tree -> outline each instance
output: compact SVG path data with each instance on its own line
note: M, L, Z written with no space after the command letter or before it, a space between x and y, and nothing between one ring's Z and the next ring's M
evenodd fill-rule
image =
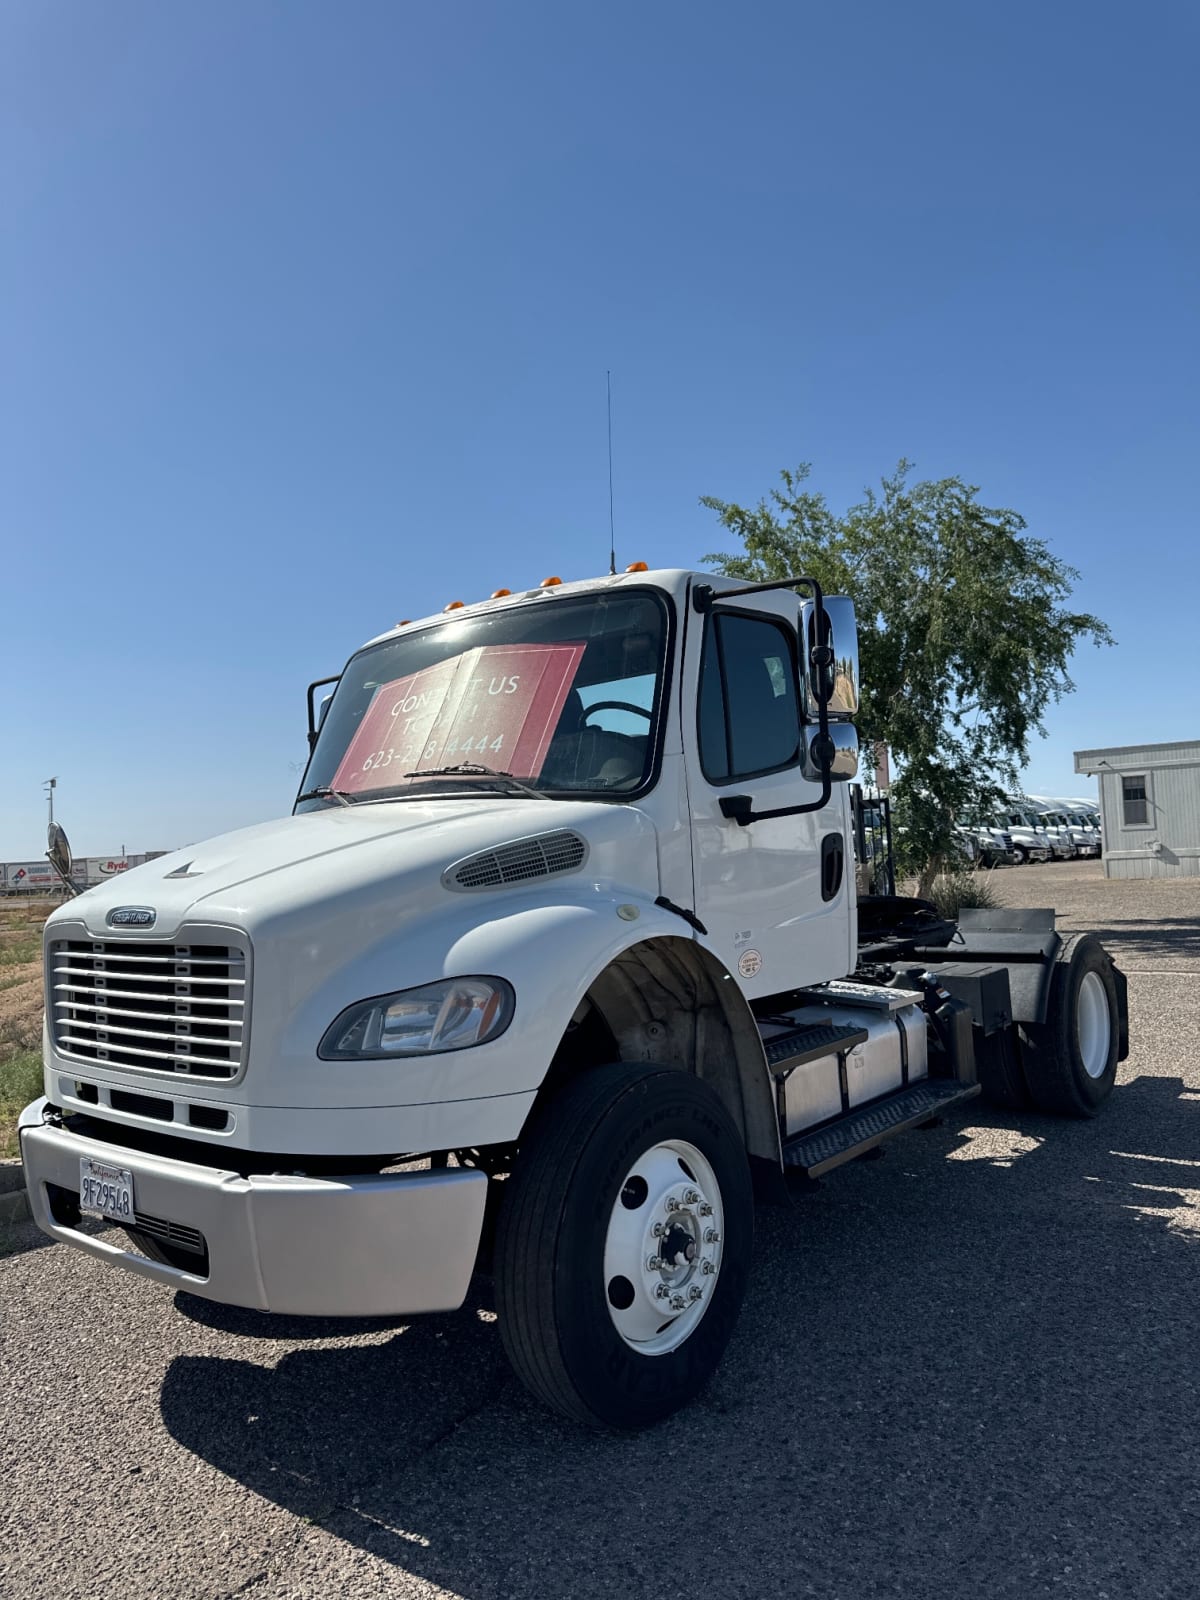
M909 484L912 465L905 460L841 518L832 513L823 495L808 489L809 465L784 473L769 498L751 510L707 495L701 501L743 545L742 553L708 555L705 562L749 583L809 573L830 593L846 593L856 602L863 700L858 723L863 749L886 743L899 767L892 794L900 829L897 850L900 868L918 876L920 893L927 894L937 872L955 856L955 822L990 810L1016 780L1047 706L1075 688L1067 668L1076 645L1089 636L1097 645L1113 642L1108 627L1095 616L1066 609L1077 572L1053 555L1045 541L1025 534L1026 522L1017 512L980 505L978 488L957 477Z

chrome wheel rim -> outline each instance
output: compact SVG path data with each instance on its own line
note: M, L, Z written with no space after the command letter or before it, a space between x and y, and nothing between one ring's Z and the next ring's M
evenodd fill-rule
M603 1264L606 1299L614 1328L625 1344L642 1354L656 1357L676 1349L692 1334L710 1304L720 1273L724 1247L724 1214L720 1187L710 1163L696 1147L683 1140L666 1140L651 1147L636 1159L620 1186L607 1227Z
M1079 985L1077 1004L1077 1026L1080 1055L1085 1072L1093 1079L1102 1077L1108 1066L1112 1033L1111 1019L1107 991L1097 972L1087 972Z

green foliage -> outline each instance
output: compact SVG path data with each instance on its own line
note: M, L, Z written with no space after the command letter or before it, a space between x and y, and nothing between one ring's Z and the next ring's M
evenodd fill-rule
M966 870L947 870L934 878L928 898L933 901L941 915L952 921L964 907L993 909L1001 903L986 875Z
M0 1061L0 1160L18 1155L16 1123L19 1112L42 1093L42 1061L40 1051L21 1050Z
M42 938L40 929L31 933L18 935L9 944L0 944L0 968L26 965L39 959L42 947Z
M892 792L907 861L927 891L941 863L955 858L952 831L956 819L989 809L1015 782L1048 705L1074 689L1067 666L1078 642L1090 637L1097 645L1112 642L1108 627L1097 617L1067 608L1076 571L1055 557L1044 540L1029 536L1020 514L979 504L979 489L956 478L910 483L911 464L902 460L894 473L839 518L808 484L809 466L781 473L781 485L752 509L705 496L702 500L743 549L703 558L729 575L754 583L801 573L816 576L827 592L851 595L858 613L863 699L858 724L864 750L883 742L899 767Z

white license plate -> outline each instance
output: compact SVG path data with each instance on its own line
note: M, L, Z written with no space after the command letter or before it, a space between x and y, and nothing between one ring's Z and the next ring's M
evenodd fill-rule
M124 1224L132 1224L135 1216L133 1180L131 1171L85 1157L80 1159L80 1207L82 1211Z

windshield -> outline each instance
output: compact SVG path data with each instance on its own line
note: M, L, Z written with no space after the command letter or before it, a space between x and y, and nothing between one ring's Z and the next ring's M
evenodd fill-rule
M334 790L353 802L417 793L519 792L486 770L510 775L542 793L628 797L646 786L653 772L666 647L667 611L662 598L645 590L544 600L403 633L362 651L348 663L325 717L301 791ZM303 811L327 803L319 797L298 803ZM448 766L466 769L453 775L433 775Z

